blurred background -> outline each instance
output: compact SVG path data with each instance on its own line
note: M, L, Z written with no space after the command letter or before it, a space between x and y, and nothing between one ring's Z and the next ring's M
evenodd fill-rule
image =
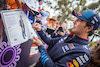
M71 15L72 10L76 10L80 12L84 11L82 10L91 9L95 11L95 12L99 14L100 17L100 0L43 0L43 4L39 7L41 8L45 8L43 9L50 12L50 17L54 16L54 15L58 16L58 21L60 24L65 23L67 23L68 29L70 32L71 30L73 25L73 21L77 18L73 17L72 13ZM89 43L90 47L95 45L98 43L96 42L100 40L100 26L99 29L98 28L95 32L95 34L88 38L90 38L90 45Z

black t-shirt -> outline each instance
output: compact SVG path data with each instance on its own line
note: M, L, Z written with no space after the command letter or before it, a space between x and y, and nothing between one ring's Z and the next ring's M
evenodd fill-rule
M7 37L4 31L3 34L3 41L0 48L1 49L0 54L0 67L8 66L6 67L10 66L17 67L28 67L38 61L40 56L39 52L30 57L30 54L31 48L33 44L32 40L29 40L21 44L17 45L13 47L10 46L8 40L7 41Z

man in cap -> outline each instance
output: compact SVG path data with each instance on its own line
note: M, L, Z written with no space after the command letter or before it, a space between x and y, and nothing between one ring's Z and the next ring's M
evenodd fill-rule
M48 22L49 27L56 28L56 26L57 16L52 16L52 18L50 18L49 23Z
M38 38L34 37L33 38L33 43L35 43L37 45L41 55L40 60L35 67L43 67L41 66L46 67L85 67L88 62L89 62L90 58L90 54L88 44L89 43L88 36L94 33L92 32L97 29L100 25L100 17L92 10L88 10L81 13L74 10L73 10L72 14L77 17L77 18L78 19L73 22L74 24L71 34L64 36L56 38L51 38L46 35L44 31L42 31L41 27L36 24L34 25L35 29L39 32L38 33L44 42L48 44L49 46L47 50L45 50L43 46L41 41Z
M61 26L57 27L56 29L51 35L52 38L63 36L68 34L67 24L66 23L62 23Z
M24 5L23 6L24 10L27 10L32 11L30 10L37 12L38 12L39 5L37 1L35 0L21 0L21 1Z
M38 12L39 4L37 0L21 0L22 4L22 8L24 12L25 12L29 19L32 25L34 22L36 22L36 15L39 15L39 10Z

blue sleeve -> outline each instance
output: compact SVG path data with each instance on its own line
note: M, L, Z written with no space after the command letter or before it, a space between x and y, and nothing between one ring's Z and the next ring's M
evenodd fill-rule
M40 46L39 47L39 51L41 55L40 60L43 66L44 67L66 67L66 65L64 64L60 64L57 62L54 63L52 59L50 57L47 52L42 45ZM41 65L41 67L42 67L42 66Z
M78 52L76 53L71 52L74 50L70 51L68 51L68 54L62 57L59 58L61 59L54 61L50 58L50 57L47 52L42 45L38 47L39 49L39 51L41 55L40 60L43 66L44 67L85 67L85 66L89 61L90 60L89 56L85 53L84 52L82 53L79 52L78 54Z
M60 37L54 38L52 38L47 35L46 34L43 30L39 31L38 32L38 33L42 40L47 44L51 46L51 45L55 45L60 39Z
M52 33L51 36L53 39L57 34L56 33Z

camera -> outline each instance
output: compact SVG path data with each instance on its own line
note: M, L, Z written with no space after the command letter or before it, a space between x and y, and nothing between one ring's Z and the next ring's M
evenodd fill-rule
M35 22L40 24L42 22L39 20L35 20L37 21Z
M62 27L59 27L57 31L58 32L59 31L64 32L66 30Z
M55 30L54 28L48 27L46 31L48 34L52 34Z

